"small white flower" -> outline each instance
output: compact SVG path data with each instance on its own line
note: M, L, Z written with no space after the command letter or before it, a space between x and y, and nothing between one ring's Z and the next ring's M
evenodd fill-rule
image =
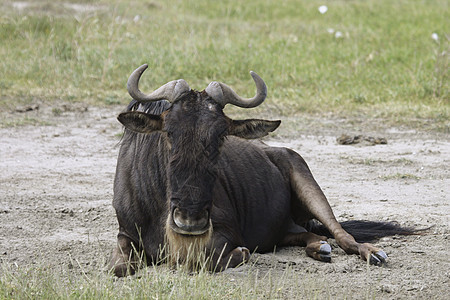
M330 34L332 34L336 31L332 28L327 28L327 32Z
M323 14L327 12L328 8L327 6L323 5L321 7L320 5L318 9L321 14Z
M141 17L140 15L136 15L133 19L134 22L137 23L140 21Z
M288 38L288 42L289 41L293 43L297 43L298 41L298 37L296 35L290 34Z
M431 37L433 40L438 41L439 39L439 37L437 33L432 33Z
M336 31L335 36L335 38L342 38L343 37L343 33L339 31Z

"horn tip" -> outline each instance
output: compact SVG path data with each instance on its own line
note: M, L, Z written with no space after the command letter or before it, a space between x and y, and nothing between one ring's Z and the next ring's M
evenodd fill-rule
M250 71L250 75L254 78L261 78L256 72L252 71Z

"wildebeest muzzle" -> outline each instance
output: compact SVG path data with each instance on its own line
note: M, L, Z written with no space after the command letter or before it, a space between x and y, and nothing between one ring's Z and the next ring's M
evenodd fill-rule
M178 207L173 207L171 214L171 219L170 226L172 230L180 234L185 235L199 235L203 234L208 231L211 225L210 222L210 213L208 209L203 209L199 211L195 210L191 210Z

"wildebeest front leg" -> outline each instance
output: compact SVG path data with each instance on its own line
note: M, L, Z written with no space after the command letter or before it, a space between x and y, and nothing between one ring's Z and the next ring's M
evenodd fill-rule
M119 233L118 236L117 246L113 250L108 268L111 271L118 277L123 277L129 275L133 275L135 272L137 263L135 261L135 255L134 250L132 246L132 240L125 235Z
M374 246L368 243L363 244L356 242L352 235L346 232L337 221L325 196L317 183L313 177L307 165L301 157L293 151L289 156L290 167L289 174L292 188L298 199L300 201L299 206L308 210L305 214L309 214L318 220L329 230L336 240L339 246L348 254L359 254L363 260L368 260L372 264L378 265L384 263L387 258L385 252Z

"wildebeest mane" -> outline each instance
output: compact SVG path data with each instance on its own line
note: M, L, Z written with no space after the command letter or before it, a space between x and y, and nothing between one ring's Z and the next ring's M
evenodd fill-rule
M129 104L126 110L127 111L139 111L155 115L160 115L170 107L170 103L166 100L155 101L151 102L143 103L137 101L133 99Z

